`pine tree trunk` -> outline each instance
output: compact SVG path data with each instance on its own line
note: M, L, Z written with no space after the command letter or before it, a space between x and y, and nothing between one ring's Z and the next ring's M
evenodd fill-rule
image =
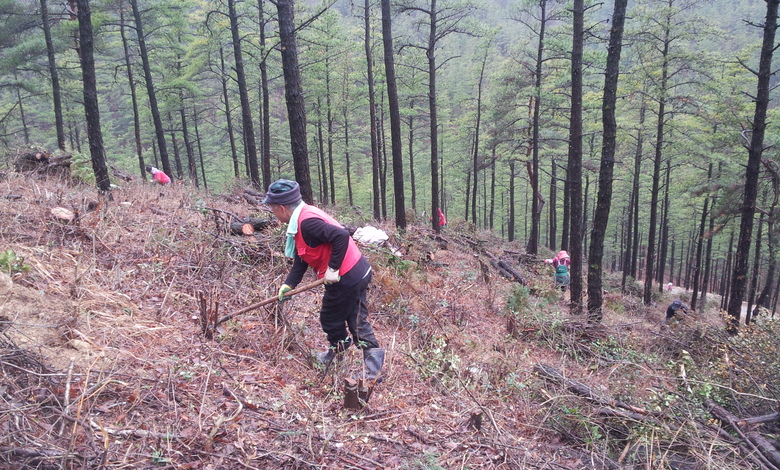
M539 156L540 134L541 87L544 58L545 37L547 18L546 10L547 4L547 0L540 0L539 34L537 47L537 51L534 75L535 91L533 106L532 131L531 147L532 151L532 166L531 191L533 196L532 203L532 224L531 233L525 250L530 254L536 255L538 251L540 216L539 202L536 196L539 194Z
M380 110L378 124L378 139L380 163L380 187L382 220L386 220L388 216L387 199L387 185L388 181L387 176L387 161L387 148L385 128L384 109L384 96L381 94Z
M660 170L663 152L664 134L666 119L665 107L668 78L668 62L670 38L670 18L667 17L664 32L662 55L663 61L659 86L660 92L658 118L656 129L656 140L652 181L650 212L647 246L646 267L644 275L645 282L643 300L646 305L650 305L654 266L657 220L658 193L660 176Z
M551 178L549 192L549 214L547 247L553 250L555 246L557 234L557 162L553 157L551 167Z
M47 0L40 0L42 20L42 24L47 52L48 64L52 87L52 94L55 118L55 125L59 150L65 150L65 138L64 124L61 101L61 92L59 82L58 72L55 59L55 52L50 29ZM30 143L28 139L25 143Z
M479 153L482 97L482 87L484 76L485 65L487 58L487 49L483 59L477 86L476 119L474 133L474 138L472 148L472 170L474 175L472 187L472 215L475 228L477 225L477 191L479 179ZM532 230L526 251L531 254L536 254L536 241L534 241L534 231ZM538 218L535 212L532 216ZM537 207L534 201L534 209ZM533 248L529 249L532 245L533 243ZM538 228L538 221L536 225Z
M94 47L89 0L77 0L79 31L79 54L81 61L84 105L92 166L95 176L98 189L102 192L110 191L110 183L100 122L100 118L94 59Z
M321 97L317 96L317 120L316 124L317 134L317 153L319 164L319 169L320 199L323 202L327 204L330 198L329 195L328 176L325 154L322 118Z
M639 227L639 198L641 163L643 155L644 129L644 125L646 113L645 96L644 91L642 94L639 115L639 122L637 130L637 144L634 156L634 168L632 184L632 211L630 215L632 222L632 226L633 242L631 246L630 267L630 275L634 280L638 279L637 271L639 254L639 242L640 238ZM646 83L642 86L646 89Z
M370 10L370 0L365 0L364 5L364 48L366 56L369 106L371 151L372 173L373 218L377 221L381 220L380 193L380 180L378 138L376 109L375 86L373 72L373 57L371 43Z
M346 174L347 183L348 201L350 207L354 205L351 174L351 168L349 140L349 111L346 101L343 108L344 128L345 156Z
M23 132L25 144L28 145L30 144L29 128L28 127L24 109L23 101L21 93L21 87L16 87L16 91L17 101L20 111L20 116ZM18 80L17 74L14 73L15 80Z
M507 238L509 242L514 241L515 237L515 182L515 161L510 159L509 164L510 169L509 190L509 215L507 225Z
M615 0L608 52L602 108L602 117L603 133L601 161L599 175L599 185L589 251L587 276L588 284L588 322L599 324L602 320L603 288L602 284L604 243L612 201L612 186L615 155L617 126L615 115L620 58L622 46L622 36L626 10L627 0Z
M752 232L758 183L759 169L764 146L763 142L766 125L766 117L769 100L770 79L772 74L771 65L775 44L779 0L766 0L767 8L762 47L759 61L757 91L755 98L756 105L745 177L745 190L741 212L740 230L736 250L731 292L727 311L731 318L730 331L736 333L741 315L742 300L745 293L745 286L749 249Z
M691 306L692 310L696 310L698 301L698 293L700 288L702 256L704 241L704 237L705 225L708 212L709 196L704 200L696 247L696 255L693 269L694 273L693 286L693 291L691 299ZM710 170L712 165L710 164Z
M732 271L733 244L734 242L734 233L732 230L730 237L726 261L725 269L722 273L721 286L721 304L720 306L721 310L726 310L729 299L731 282L730 281L730 275Z
M627 279L629 275L632 263L635 262L632 258L633 234L633 215L634 211L633 206L634 196L633 189L629 196L629 200L626 212L626 220L624 221L625 229L625 241L621 267L622 271L621 290L622 293L626 293L626 287Z
M325 53L325 73L326 95L326 106L327 138L327 152L328 172L330 195L330 203L335 206L335 181L334 172L333 149L334 123L331 100L330 79L330 51L326 44Z
M758 288L762 245L762 237L764 216L762 213L758 222L758 226L755 243L754 256L751 279L748 289L747 304L745 322L746 325L750 324L752 320L752 309L755 298L755 293Z
M496 181L496 145L493 145L492 150L491 178L490 197L489 224L489 229L493 232L494 226L495 203Z
M130 91L133 114L134 138L136 152L139 164L140 175L142 181L146 179L145 163L143 153L141 137L140 118L139 110L134 78L132 70L132 65L127 38L125 32L124 3L120 0L120 32L123 48L129 87Z
M143 30L143 24L138 4L138 0L129 0L133 11L139 47L139 51L141 56L151 115L153 120L159 153L163 171L168 175L173 175L172 169L170 165L165 136L165 131L162 122L152 77L145 37Z
M670 183L671 165L670 163L671 159L667 159L664 193L663 209L661 223L661 233L659 246L660 246L657 281L659 285L659 292L663 292L665 269L667 258L669 231L669 193Z
M432 198L431 205L431 221L433 230L437 233L440 232L439 219L437 215L440 206L439 195L439 172L438 125L436 79L436 54L435 50L438 37L437 28L438 21L437 0L430 0L430 9L429 34L426 52L428 64L429 87L428 91L431 147L431 194Z
M254 186L259 188L261 184L258 167L257 149L256 145L252 115L244 66L243 55L241 45L241 37L238 24L238 17L235 7L235 0L227 0L232 38L236 76L242 113L242 121L245 158L248 164L250 180ZM309 180L300 181L296 172L296 179L301 188L301 195L306 199L304 195L311 196ZM282 38L282 55L285 56L284 45L284 38ZM280 12L280 35L282 31L282 16ZM291 129L293 126L293 119L291 115L290 121ZM293 150L293 159L296 154ZM305 139L305 130L303 135Z
M175 133L174 129L175 127L170 110L167 115L174 154L174 159L176 170L176 175L177 179L183 179L183 171L178 144Z
M570 240L569 245L571 254L570 283L570 313L577 315L582 312L582 262L583 258L582 245L583 226L582 166L582 68L584 33L584 0L573 0L573 34L571 60L571 106L568 159L568 173L571 214Z
M182 127L182 136L184 141L186 154L187 154L188 166L188 172L189 178L196 188L199 188L199 182L198 178L197 165L191 141L189 137L188 128L185 109L183 105L184 101L184 96L180 91L180 98L183 106L179 108Z
M412 210L416 213L417 211L417 204L416 181L414 159L414 117L410 112L409 123L409 135L408 139L410 179L411 199ZM414 111L414 100L410 100L410 111Z
M260 82L262 106L261 119L262 138L261 139L261 169L263 181L263 189L268 188L272 182L270 142L270 97L267 72L267 61L268 53L265 48L266 40L265 30L266 22L264 12L265 0L258 0L259 46L261 50L261 59L259 64L260 72Z
M392 39L392 28L390 4L390 0L382 0L381 4L382 14L382 26L388 103L390 111L391 139L391 146L393 177L395 212L396 227L401 230L406 230L406 222L402 146L400 106L396 81L394 55Z
M220 55L220 69L221 75L220 79L222 87L223 99L225 106L225 112L227 131L228 134L234 170L234 175L236 179L240 178L240 172L234 131L232 121L232 115L230 105L228 89L227 85L228 81L228 74L224 60L224 51L221 45L219 49Z
M203 184L204 190L208 190L204 161L203 156L202 142L200 137L198 123L198 115L197 111L193 108L193 115L192 120L194 129L198 152L198 161L201 173Z

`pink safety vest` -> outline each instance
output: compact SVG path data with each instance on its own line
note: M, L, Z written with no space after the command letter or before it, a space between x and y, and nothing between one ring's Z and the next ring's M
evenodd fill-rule
M329 243L324 243L316 247L311 247L304 241L300 227L304 220L311 218L319 218L323 220L327 223L338 227L342 227L337 221L319 208L304 203L298 218L298 223L299 229L295 236L296 249L298 254L317 274L317 278L322 278L327 270L332 251L332 245ZM339 271L339 275L343 276L359 261L362 256L354 240L349 236L348 248Z
M153 179L162 185L167 184L171 182L170 178L162 171L158 171L153 175Z

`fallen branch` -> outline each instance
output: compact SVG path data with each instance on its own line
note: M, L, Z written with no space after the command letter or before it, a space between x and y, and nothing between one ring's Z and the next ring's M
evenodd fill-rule
M757 456L760 460L763 468L775 470L780 469L780 453L764 438L755 432L751 432L745 433L738 424L738 418L710 399L706 399L704 404L710 412L716 417L727 424L738 435Z
M487 257L488 257L492 266L503 276L511 280L513 280L525 286L527 285L527 282L523 276L504 261L499 259L494 255L486 250L485 253Z
M554 368L543 364L536 364L533 369L544 377L548 379L566 386L567 389L579 396L586 398L603 406L612 406L643 415L649 415L648 411L642 408L631 405L615 399L607 395L602 394L583 384L571 379L567 378Z

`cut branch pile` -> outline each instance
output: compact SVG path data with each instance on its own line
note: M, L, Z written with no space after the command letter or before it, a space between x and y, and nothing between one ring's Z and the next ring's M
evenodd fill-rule
M613 398L608 394L600 392L566 376L553 367L539 363L534 366L535 372L548 381L556 383L577 396L599 405L594 411L594 415L624 422L624 427L629 428L636 423L654 427L661 434L666 431L674 433L676 439L684 439L683 433L695 430L697 434L707 435L721 444L723 454L736 452L739 459L747 459L757 468L764 470L780 470L780 451L777 446L777 441L761 435L756 429L760 423L780 421L780 414L774 413L762 416L743 419L738 418L710 399L704 401L705 409L727 427L723 428L697 420L682 420L679 415L672 412L653 412ZM697 468L693 462L686 462L684 468ZM730 434L727 429L737 435ZM644 455L645 460L650 459ZM625 452L621 459L625 458Z
M36 173L59 174L69 175L72 155L55 155L51 152L47 151L39 151L21 154L14 163L14 167L17 172L24 173Z

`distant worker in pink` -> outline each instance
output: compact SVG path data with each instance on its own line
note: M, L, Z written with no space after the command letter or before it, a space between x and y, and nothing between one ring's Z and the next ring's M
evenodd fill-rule
M155 182L161 185L166 185L171 183L170 177L162 171L150 165L146 165L146 171L152 175L152 182Z
M570 278L569 269L571 264L569 254L564 250L560 250L555 258L545 259L545 263L552 264L555 269L554 282L555 280L555 286L561 288L561 290L565 291L570 282Z
M673 283L671 282L669 282L666 286L666 290L669 292L671 292L673 287Z

